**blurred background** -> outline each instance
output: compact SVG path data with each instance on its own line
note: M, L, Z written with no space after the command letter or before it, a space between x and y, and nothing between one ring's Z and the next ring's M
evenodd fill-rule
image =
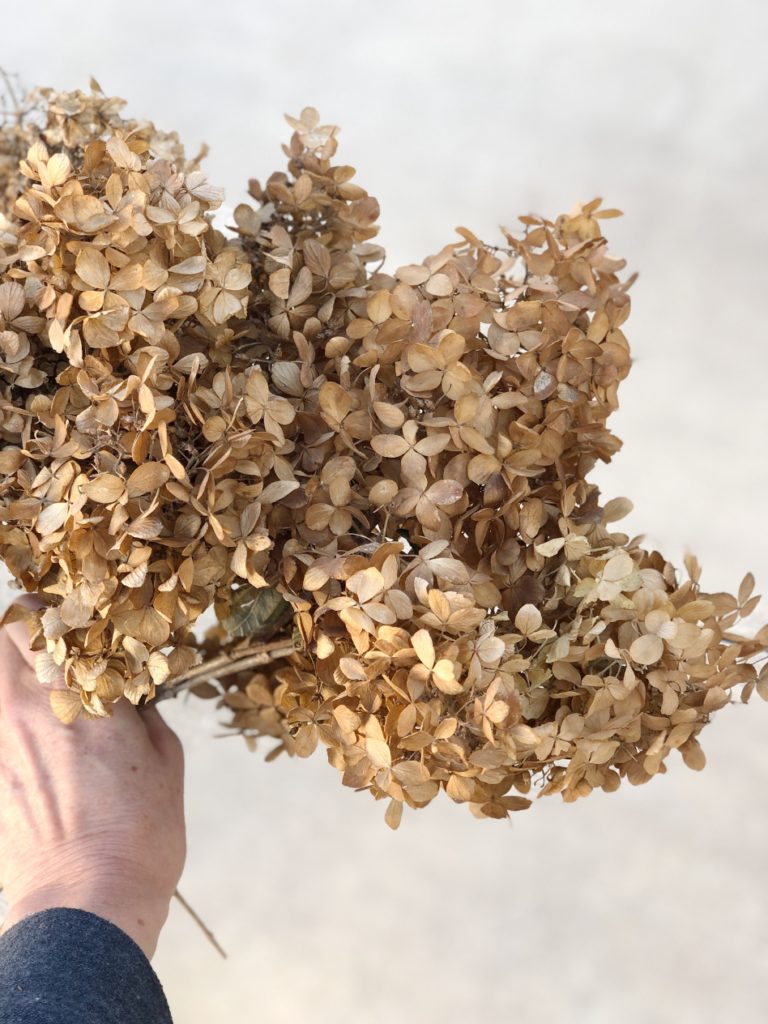
M491 243L524 212L553 217L599 195L626 215L605 224L612 250L640 272L627 331L636 359L613 427L626 444L614 463L595 472L606 497L628 495L636 508L621 528L645 538L678 566L689 549L704 563L703 588L735 590L747 570L768 585L768 435L766 305L768 7L763 0L650 0L628 5L609 0L402 0L266 3L259 0L138 0L81 5L1 3L0 65L33 85L87 89L90 75L129 103L127 113L178 131L190 154L207 141L210 180L226 187L229 210L244 199L248 180L285 167L280 145L291 133L282 116L314 104L324 121L342 125L339 158L359 169L356 180L381 202L381 235L392 269L439 251L461 223ZM177 1024L255 1021L456 1024L534 1019L537 1024L763 1024L768 1006L768 709L755 695L751 704L725 707L701 737L709 766L693 774L673 752L666 777L566 806L553 796L508 822L481 821L442 798L392 832L383 823L384 806L342 787L323 756L268 764L218 727L213 706L190 698L164 710L186 745L190 857L180 889L230 955L223 961L176 904L154 960ZM751 617L753 629L768 621L768 602Z

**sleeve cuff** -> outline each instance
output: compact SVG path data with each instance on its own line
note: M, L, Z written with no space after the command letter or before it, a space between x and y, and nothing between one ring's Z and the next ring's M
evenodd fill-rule
M160 982L143 952L127 934L109 921L85 911L67 908L54 908L31 915L19 922L0 937L0 1024L51 1024L173 1024Z

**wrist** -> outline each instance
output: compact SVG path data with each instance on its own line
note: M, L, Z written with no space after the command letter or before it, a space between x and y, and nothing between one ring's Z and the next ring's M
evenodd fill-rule
M30 915L51 909L64 907L86 911L109 921L127 934L142 950L149 960L154 954L160 932L168 914L170 898L125 892L123 887L92 884L41 886L25 894L13 902L1 929L3 933Z

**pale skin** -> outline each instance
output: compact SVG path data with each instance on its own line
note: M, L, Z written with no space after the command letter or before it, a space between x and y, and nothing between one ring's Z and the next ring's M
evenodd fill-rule
M183 755L180 741L153 707L139 711L126 700L117 702L111 719L62 724L50 710L49 688L38 683L26 625L17 621L0 630L0 879L11 908L1 930L5 931L30 914L55 907L79 908L111 921L129 935L151 959L182 871L186 852L183 804Z

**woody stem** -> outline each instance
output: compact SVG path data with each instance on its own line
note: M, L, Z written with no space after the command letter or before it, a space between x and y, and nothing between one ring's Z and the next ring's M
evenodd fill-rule
M155 701L172 698L182 692L214 678L218 678L269 663L296 652L292 642L282 639L248 647L207 660L184 673L157 693Z

